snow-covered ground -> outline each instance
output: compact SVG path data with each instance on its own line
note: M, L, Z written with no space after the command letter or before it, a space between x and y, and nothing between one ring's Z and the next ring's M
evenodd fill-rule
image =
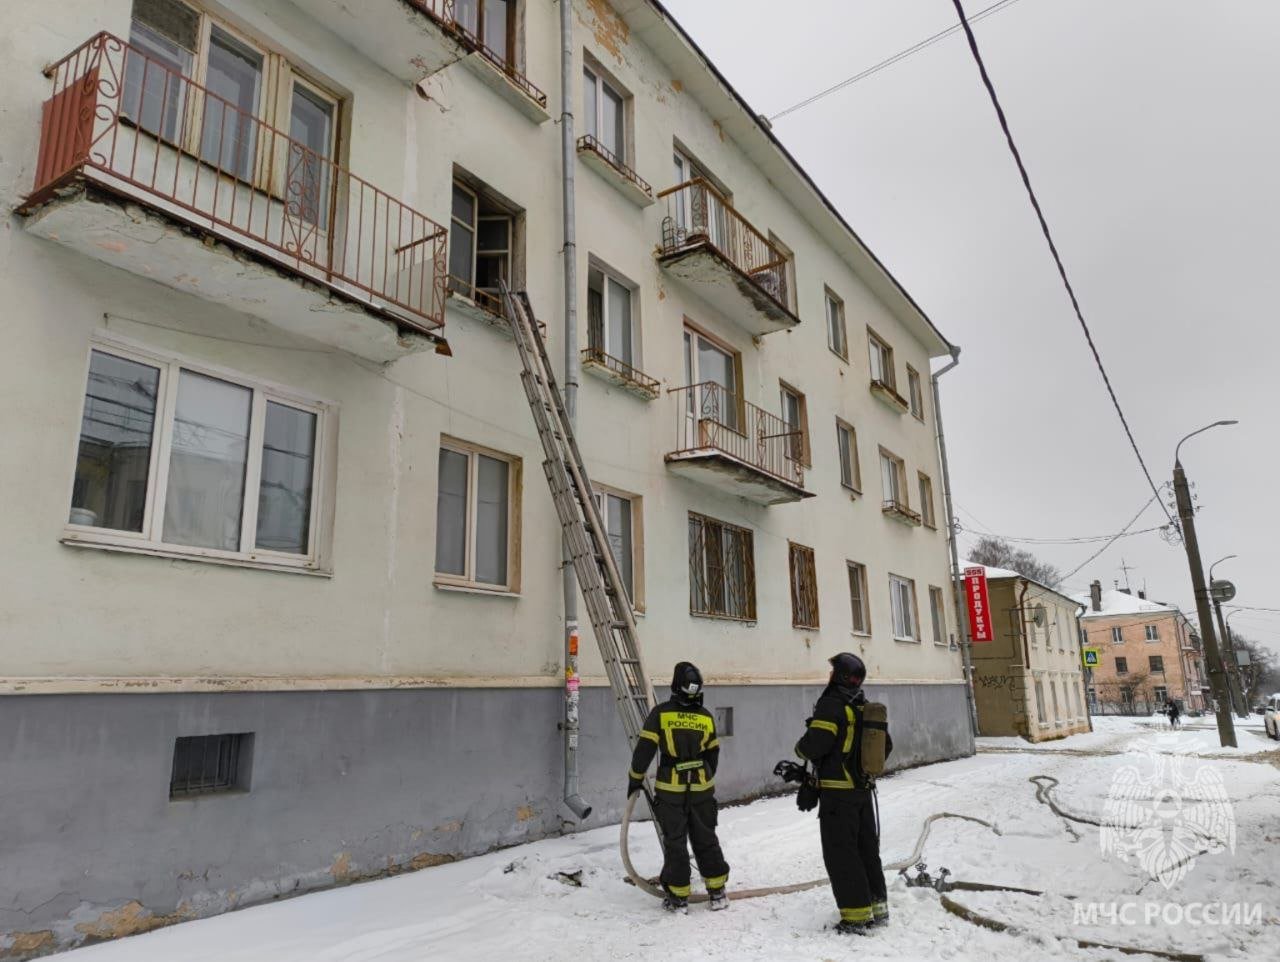
M958 904L1014 927L1014 931L989 931L946 911L938 894L890 876L891 925L867 937L843 937L825 928L837 917L828 888L738 902L722 914L693 905L688 916L666 916L656 900L623 881L615 827L538 842L460 862L245 910L74 952L74 962L459 962L624 959L727 960L960 960L1130 959L1112 949L1079 947L1075 939L1251 960L1280 960L1280 744L1266 740L1259 724L1245 723L1238 751L1220 751L1210 717L1181 732L1162 731L1149 719L1101 718L1095 732L1036 746L1014 739L981 739L977 756L895 774L881 782L882 848L886 863L909 856L925 816L943 809L996 821L1000 834L963 821L938 822L922 856L932 872L947 866L953 878L1042 890L1045 896L956 891L947 896ZM1180 765L1181 776L1224 785L1235 827L1235 851L1199 855L1183 879L1168 889L1138 863L1102 855L1099 828L1064 820L1036 800L1029 777L1043 773L1061 781L1054 798L1068 812L1099 817L1125 767L1149 774L1156 758ZM722 811L720 837L732 869L730 891L822 877L817 821L784 796ZM633 856L640 871L656 875L660 862L655 836L646 824L632 832ZM1237 905L1247 923L1195 924L1203 918L1218 919L1221 904ZM571 885L558 873L579 873L582 887Z

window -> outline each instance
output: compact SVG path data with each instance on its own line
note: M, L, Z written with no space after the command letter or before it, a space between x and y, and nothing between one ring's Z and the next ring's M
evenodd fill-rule
M1118 657L1115 659L1116 673L1120 675L1128 674L1127 658L1123 657Z
M1054 680L1050 680L1050 692L1052 701L1053 715L1055 720L1059 719L1061 715L1059 704L1057 682Z
M454 0L454 18L457 24L489 50L501 63L514 67L516 46L516 0Z
M945 645L947 641L945 635L945 608L943 591L939 586L929 586L930 611L934 644Z
M593 62L584 67L585 132L596 139L612 156L613 161L618 164L627 164L629 155L626 134L626 97L602 76L602 71Z
M697 330L686 326L683 336L685 381L687 385L700 387L697 391L687 391L686 412L687 428L689 432L687 447L695 447L699 442L698 421L708 419L736 430L740 421L739 357Z
M178 737L175 741L172 764L169 796L170 800L249 790L249 775L254 735L249 733L215 735Z
M829 349L844 360L848 361L848 349L844 302L828 288L825 291L825 302L827 322L827 332Z
M1153 690L1155 704L1165 704L1168 700L1168 691L1166 686L1155 686Z
M750 530L690 512L688 520L690 583L690 610L692 614L752 621L756 619L756 600L753 543L753 536Z
M1149 656L1149 669L1151 673L1164 673L1163 656Z
M840 470L840 479L842 486L854 492L861 492L861 479L856 440L856 431L853 426L837 418L836 422L838 455Z
M789 551L790 584L793 619L793 627L817 629L820 625L816 575L815 555L812 548L790 542Z
M509 205L498 200L486 189L461 180L453 182L449 250L449 288L451 292L467 297L494 313L502 314L499 281L503 280L514 288L520 283L516 269L517 231L520 225L520 214Z
M1118 644L1123 643L1124 640L1121 626L1113 626L1111 629L1111 638L1113 643Z
M337 418L331 406L229 373L106 341L91 351L66 541L132 549L153 553L294 568L319 568L323 492L331 488L326 476Z
M893 351L889 345L874 333L868 331L868 338L870 362L870 372L872 381L881 383L896 389L896 379L894 366Z
M936 528L936 520L931 479L921 471L918 475L920 502L920 508L923 524L930 528Z
M143 130L179 146L225 174L281 196L308 222L328 225L331 188L329 163L337 158L338 99L301 74L285 57L271 52L182 0L133 0L130 35L131 50L126 50L121 112ZM288 155L283 165L275 163L270 155L276 144L259 143L263 124L273 123L282 105L288 105ZM202 84L213 96L195 92L189 83Z
M675 214L676 226L681 233L705 233L711 244L722 249L727 245L728 232L728 215L724 205L732 200L730 191L677 146L673 151L674 182L679 185L698 180L704 181L706 188L677 192ZM772 272L766 272L759 277L773 279L777 276Z
M768 241L775 249L782 262L782 271L762 270L752 275L753 280L771 293L779 303L791 310L795 310L795 257L793 251L771 231L768 231ZM783 290L772 289L780 282Z
M881 448L880 455L883 495L885 506L894 505L907 506L905 466L902 460L885 449Z
M520 459L450 439L442 439L439 456L435 570L438 583L478 587L490 590L518 591L518 559L512 546L518 545L520 474Z
M852 631L857 634L870 634L871 628L869 613L867 587L867 574L865 566L856 562L848 561L847 565L852 611Z
M1089 706L1091 710L1096 712L1097 708L1097 693L1096 688L1091 686L1087 690L1087 697Z
M1149 624L1144 626L1145 628L1145 639L1148 641L1159 641L1159 629L1157 624Z
M782 418L788 432L787 441L787 455L792 459L801 462L807 466L811 465L807 419L807 406L805 395L784 382L780 383L780 398Z
M914 581L890 573L889 578L893 627L894 640L918 642L915 587Z
M634 609L643 611L643 545L641 511L642 498L597 485L595 499L614 558Z
M1045 706L1045 699L1042 679L1037 678L1034 683L1036 705L1038 721L1040 725L1047 725L1047 720Z
M636 367L635 337L633 330L633 291L631 286L593 264L588 271L588 339L590 349L612 357L631 367Z
M924 416L924 405L921 378L919 373L911 366L907 365L910 411L917 418L923 420Z

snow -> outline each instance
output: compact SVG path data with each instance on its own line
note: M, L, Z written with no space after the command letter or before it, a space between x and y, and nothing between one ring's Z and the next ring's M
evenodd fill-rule
M1162 612L1167 613L1180 611L1176 606L1142 598L1117 589L1108 589L1101 592L1101 611L1093 611L1091 598L1088 593L1072 596L1075 600L1087 609L1081 618L1139 614L1151 612Z
M945 911L938 894L889 877L892 924L864 938L843 937L826 929L837 915L828 889L738 902L721 914L693 905L688 916L666 916L653 898L623 882L615 826L543 841L394 878L330 890L75 951L73 962L366 962L679 959L778 962L842 959L1019 962L1029 959L1118 960L1130 958L1110 949L1083 949L1067 937L1204 954L1210 959L1280 959L1276 877L1280 791L1280 747L1251 722L1239 732L1240 750L1220 750L1209 718L1178 732L1160 730L1154 718L1098 718L1093 732L1035 746L1016 739L980 739L977 756L893 774L880 782L884 861L907 857L926 815L943 809L996 821L1001 834L965 822L938 822L922 856L933 873L946 866L955 878L1043 890L1044 896L951 891L949 899L1020 930L1002 933L980 928ZM1238 842L1233 852L1200 855L1186 877L1168 892L1136 863L1102 855L1097 827L1065 821L1037 802L1029 776L1045 773L1061 781L1053 797L1065 810L1097 817L1103 812L1113 777L1125 766L1141 765L1148 751L1220 774L1234 812ZM785 796L721 810L720 834L732 871L730 890L800 881L824 875L816 821ZM1075 913L1084 902L1157 904L1260 903L1263 923L1208 926L1137 918L1132 926L1101 919L1076 925ZM648 825L632 831L633 856L640 871L657 874L658 844ZM557 874L580 872L581 888Z

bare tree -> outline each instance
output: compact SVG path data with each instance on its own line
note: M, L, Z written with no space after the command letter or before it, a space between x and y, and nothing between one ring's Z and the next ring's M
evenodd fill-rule
M972 561L988 566L1013 570L1026 577L1056 589L1062 580L1060 571L1053 565L1043 562L1027 551L1013 547L1008 541L995 537L983 536L969 552L969 557Z
M1236 650L1249 652L1249 664L1241 666L1241 679L1245 689L1244 693L1246 702L1250 706L1264 700L1271 692L1280 691L1280 659L1275 650L1256 641L1242 636L1233 629L1232 636Z

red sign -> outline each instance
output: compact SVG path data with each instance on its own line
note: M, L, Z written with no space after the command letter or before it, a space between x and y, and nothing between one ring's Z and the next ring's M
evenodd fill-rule
M987 580L984 567L976 566L964 569L964 579L968 610L971 642L989 642L994 640L994 632L990 609Z

